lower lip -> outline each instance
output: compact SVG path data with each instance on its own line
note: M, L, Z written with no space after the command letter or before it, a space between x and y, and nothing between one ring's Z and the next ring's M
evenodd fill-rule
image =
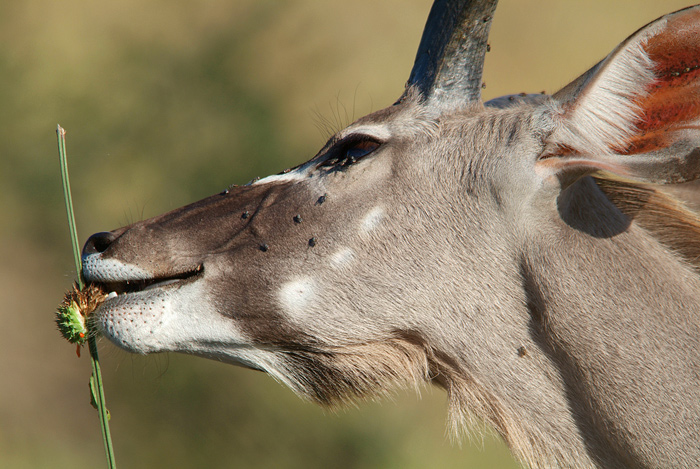
M143 290L125 293L117 293L113 291L108 293L104 301L95 309L94 313L97 315L101 315L113 310L116 308L133 307L140 307L157 297L165 293L165 289L158 289L156 290L151 288L150 290Z

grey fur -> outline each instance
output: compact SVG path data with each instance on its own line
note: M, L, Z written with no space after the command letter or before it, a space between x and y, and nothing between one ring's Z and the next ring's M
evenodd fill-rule
M648 181L662 173L664 182L694 178L699 137L685 121L651 122L663 130L669 146L640 154L633 151L652 148L641 125L644 109L629 102L656 103L646 80L664 80L660 72L636 73L655 59L647 47L676 32L675 21L698 23L698 8L671 14L639 31L597 66L554 97L539 95L481 103L466 102L453 106L433 105L422 88L409 87L398 104L360 119L334 136L313 160L290 172L233 189L158 217L91 238L84 248L85 278L120 293L94 313L100 328L115 344L134 352L180 351L264 370L300 394L327 406L431 381L447 389L452 424L457 432L475 415L487 421L502 435L522 461L534 467L694 467L700 460L700 279L696 271L700 221L659 191L628 180ZM125 292L129 280L138 287L166 279L168 284L134 293ZM618 171L597 182L591 175L602 169ZM688 104L697 107L698 95L688 94ZM638 164L649 153L649 164Z

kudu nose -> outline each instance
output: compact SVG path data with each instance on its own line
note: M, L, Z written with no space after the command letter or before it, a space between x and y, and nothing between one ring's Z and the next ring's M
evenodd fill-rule
M83 248L82 253L83 256L91 254L101 253L105 251L117 238L115 234L111 232L99 232L90 236L86 242Z

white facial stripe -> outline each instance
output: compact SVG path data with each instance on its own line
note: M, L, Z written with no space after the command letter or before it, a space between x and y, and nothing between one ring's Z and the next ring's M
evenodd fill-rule
M130 280L143 280L153 278L152 274L139 267L112 259L103 259L101 253L85 255L82 259L83 273L84 278L88 281L107 282L114 282Z
M295 317L305 316L309 307L313 304L316 294L315 289L315 283L310 277L300 277L282 285L278 293L278 299L283 311Z
M292 171L286 173L268 176L257 181L252 184L257 185L271 183L294 182L298 182L306 179L306 172L300 172L300 167L299 169Z
M298 182L307 179L310 167L314 165L310 161L293 170L282 174L271 175L257 181L252 185L257 185L270 183L293 182Z
M348 135L353 134L364 134L375 137L381 140L386 140L390 138L391 134L387 126L378 124L374 125L360 125L355 127L351 127L344 130L340 136L340 138L344 138Z
M345 247L340 249L331 255L330 260L331 265L335 268L339 269L347 266L354 260L355 254L353 250L349 248Z
M308 178L310 168L315 164L315 160L311 160L296 169L286 173L267 176L253 183L255 185L272 183L295 182L303 181ZM384 125L360 125L360 126L348 128L339 135L341 139L348 135L355 133L360 134L365 134L376 137L377 139L384 140L388 139L390 135L389 129Z
M365 216L362 220L360 226L360 232L365 234L372 231L378 227L382 221L384 217L384 211L383 207L377 206L370 210Z

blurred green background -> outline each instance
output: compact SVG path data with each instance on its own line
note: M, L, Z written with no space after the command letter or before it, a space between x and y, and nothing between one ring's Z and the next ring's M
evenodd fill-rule
M88 401L89 360L76 358L75 348L60 338L54 326L52 312L75 277L61 193L55 133L56 123L65 126L79 238L163 212L255 177L277 172L310 158L328 137L328 128L338 128L360 116L391 104L402 92L430 6L426 0L285 1L83 0L0 1L0 274L2 328L0 332L0 466L15 468L103 467L105 463L97 416ZM334 414L302 401L265 375L201 359L175 355L131 356L103 340L100 348L117 462L123 468L235 467L326 468L516 467L503 443L491 435L453 446L445 435L445 396L441 390L426 388L420 397L398 391L394 400L367 404ZM609 52L620 41L648 21L685 5L684 1L618 1L502 0L495 18L485 76L485 98L513 92L556 91Z

